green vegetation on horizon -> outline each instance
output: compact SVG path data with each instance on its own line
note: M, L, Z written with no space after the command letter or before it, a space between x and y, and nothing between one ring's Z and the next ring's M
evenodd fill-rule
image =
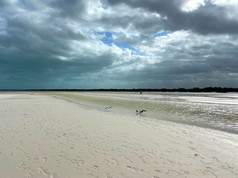
M223 93L228 92L238 92L238 88L231 88L223 87L225 88L217 87L211 87L201 88L195 87L197 88L189 88L191 89L185 88L173 88L175 89L162 88L158 89L146 88L120 89L110 88L112 89L0 89L0 91L108 91L113 92L111 91L132 92L141 92L139 91L146 92L219 92Z

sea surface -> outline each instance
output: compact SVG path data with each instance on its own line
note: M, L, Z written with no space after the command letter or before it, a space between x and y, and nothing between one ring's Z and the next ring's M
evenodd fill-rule
M158 119L163 120L209 128L220 130L232 133L238 134L238 93L193 93L171 92L144 92L141 94L137 92L82 92L84 93L77 92L73 93L55 94L58 96L79 102L81 104L89 106L90 105L105 111L110 112L125 113L127 114L138 115L138 117ZM136 110L147 110L141 114L136 113ZM111 106L111 108L106 109L104 108Z

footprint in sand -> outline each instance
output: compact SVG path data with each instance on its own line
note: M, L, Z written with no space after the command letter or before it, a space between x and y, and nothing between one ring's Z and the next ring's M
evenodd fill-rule
M57 178L57 174L52 174L46 169L42 167L40 167L39 169L38 167L38 171L41 175L42 174L46 176L49 176L51 178Z
M126 167L135 172L138 172L139 169L138 168L127 165Z
M100 167L97 165L93 165L93 168L98 169Z
M218 162L220 162L218 158L214 157L212 158L214 159Z
M38 172L41 174L46 175L46 176L50 174L48 170L42 167L40 167L39 169L38 167Z
M31 173L27 173L27 176L26 174L27 178L33 178L35 176Z
M163 171L159 169L156 169L153 171L161 173Z
M80 166L84 164L84 161L82 160L73 159L70 161L74 164L75 168L79 168Z
M47 161L47 157L43 157L42 159L45 163Z

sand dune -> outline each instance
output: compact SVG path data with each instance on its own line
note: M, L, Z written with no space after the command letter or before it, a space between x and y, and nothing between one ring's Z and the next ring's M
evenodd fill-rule
M28 177L45 178L62 178L103 177L107 178L114 177L144 177L148 178L167 177L238 177L238 136L234 134L191 126L162 121L136 116L131 116L102 111L86 108L74 103L43 95L33 95L29 93L13 94L0 94L0 178L24 178Z

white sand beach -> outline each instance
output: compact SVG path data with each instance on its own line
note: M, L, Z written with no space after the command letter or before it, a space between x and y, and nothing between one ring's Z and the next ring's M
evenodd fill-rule
M238 177L238 135L215 130L157 120L144 117L102 111L91 108L83 107L76 103L56 98L50 96L31 93L0 93L0 178L85 178L89 177L110 178L141 178L208 177L234 178Z

